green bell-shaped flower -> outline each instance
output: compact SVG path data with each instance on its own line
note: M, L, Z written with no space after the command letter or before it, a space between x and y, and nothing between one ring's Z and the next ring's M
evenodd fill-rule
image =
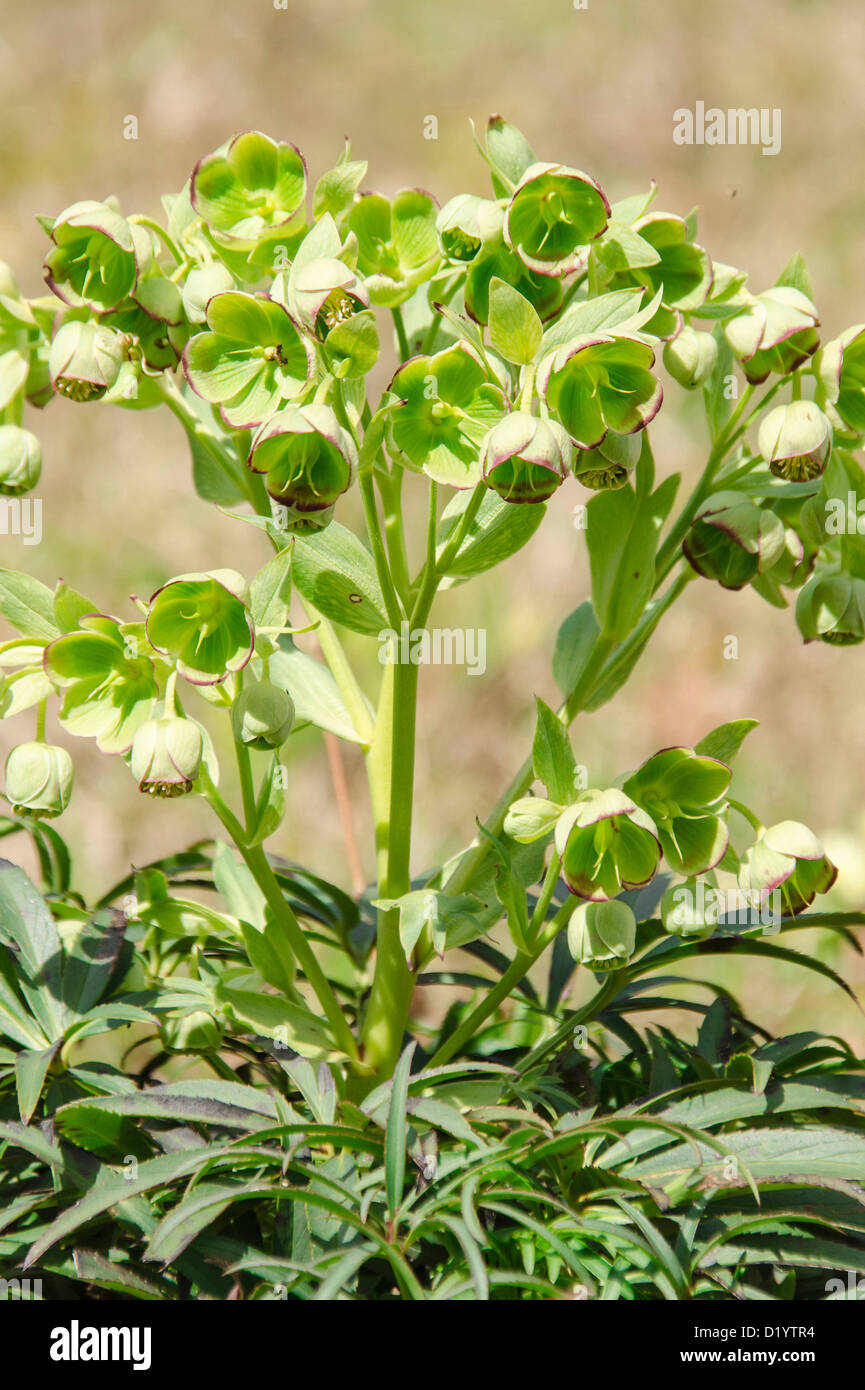
M253 471L264 474L267 491L275 501L301 515L326 512L351 485L357 465L357 451L351 435L340 424L334 412L329 406L319 403L296 408L288 407L278 412L258 431L252 442L248 462Z
M19 496L31 491L39 481L42 465L42 450L38 438L29 431L12 424L0 425L0 495Z
M190 719L169 715L146 720L136 732L131 749L130 767L141 792L165 798L174 798L191 792L200 771L203 752L203 738L199 726Z
M101 614L87 614L79 620L79 630L64 635L47 645L44 657L44 669L51 682L65 691L59 717L64 729L75 736L95 737L100 751L108 753L124 753L128 751L137 730L150 715L158 695L158 686L153 661L146 655L143 628L140 624L122 625L115 619Z
M75 308L85 306L102 312L115 309L133 292L139 273L139 259L145 261L151 253L149 238L144 228L135 228L109 205L95 201L84 201L73 204L57 217L50 233L54 245L44 260L45 281L58 297Z
M606 229L610 211L609 204L599 185L588 175L579 170L556 164L534 163L527 168L516 187L507 208L504 225L505 241L530 271L548 276L563 276L585 265L587 258L587 246Z
M832 439L830 423L823 411L812 401L800 399L772 409L761 423L758 435L758 446L772 473L785 480L795 482L810 481L824 474L831 449Z
M608 265L612 264L615 273L604 278L607 289L615 290L643 286L649 291L649 299L661 295L660 306L644 327L644 331L667 340L675 338L682 326L682 314L700 309L705 303L713 284L712 260L704 249L689 238L688 224L679 216L659 211L646 214L624 229L629 245L627 254L616 254L616 222L611 223L607 236L596 245ZM629 263L622 267L616 266L619 259ZM633 255L637 247L642 251L642 255Z
M242 577L233 570L215 570L208 572L183 575L171 580L151 597L146 620L147 638L156 650L176 659L178 673L193 684L214 684L224 681L230 673L242 669L251 658L254 642L254 628L248 609L248 589Z
M369 307L369 296L364 284L355 271L337 256L321 257L293 266L284 293L290 308L296 315L301 324L320 341L324 342L335 329ZM274 294L278 296L284 292L278 281L274 288Z
M15 746L7 757L5 768L5 794L15 814L36 819L58 817L66 808L71 797L74 775L72 759L65 748L34 741Z
M730 767L715 758L699 755L686 746L665 749L651 757L625 782L622 790L647 812L656 826L664 855L671 868L684 875L700 874L716 866L724 856L729 842L729 832L722 815L725 807L719 805L728 789L732 775Z
M514 503L534 503L546 501L555 492L567 475L571 448L569 437L563 428L554 421L544 421L524 411L515 411L503 417L486 436L481 449L481 466L484 479L488 486L506 501Z
M586 450L597 448L611 430L619 434L631 434L644 428L654 418L663 401L662 385L650 370L654 362L654 352L648 344L634 338L598 333L578 336L542 361L538 377L538 389L577 447Z
M571 891L590 901L601 902L615 897L625 888L643 887L651 881L657 870L660 858L660 843L654 822L634 800L623 791L613 788L605 790L586 790L558 820L555 832L556 848L562 859L562 874Z
M73 401L86 402L103 398L118 385L124 366L128 361L130 341L124 334L99 322L73 319L62 324L52 342L49 357L49 372L54 391Z
M761 383L773 372L783 375L795 370L813 354L819 345L817 310L811 300L801 291L788 286L776 286L756 296L745 294L745 308L724 322L725 335L749 382Z
M261 425L282 403L301 394L313 370L313 352L284 307L270 298L229 291L215 295L206 306L208 331L197 334L188 343L184 353L184 370L194 391L209 403L217 405L226 423L238 429Z
M198 162L191 178L190 197L193 208L212 230L231 242L251 248L263 238L290 234L295 223L302 221L306 189L306 165L295 145L275 141L256 130L241 134Z
M618 489L626 484L640 457L642 446L640 434L621 435L610 431L596 448L575 450L572 467L577 481L584 486L595 491Z
M766 829L742 858L739 880L742 889L757 896L761 902L779 889L786 915L798 915L811 905L816 895L828 892L836 880L838 871L825 854L822 843L805 825L794 821L784 821Z
M472 487L481 480L480 450L487 433L507 411L507 401L501 389L489 382L485 368L480 358L467 342L462 341L434 355L412 358L398 370L389 388L402 402L393 411L390 428L391 448L403 462L416 469L421 469L438 482L460 488Z
M781 557L785 549L786 535L784 524L774 512L759 505L744 493L728 490L713 494L702 503L683 542L683 551L692 568L705 577L715 580L727 589L741 589L759 574L769 571Z
M665 343L663 354L664 366L676 382L688 390L694 390L704 385L711 375L717 361L718 351L716 340L710 333L699 331L686 324L680 330L675 337Z
M267 680L246 685L233 702L231 709L231 723L235 740L244 746L259 750L274 750L280 748L289 736L294 720L295 711L293 702L289 694Z
M436 227L442 254L449 260L459 263L472 262L481 250L485 242L500 235L503 224L503 215L500 207L497 203L468 194L458 194L441 208L436 220Z
M598 973L623 968L633 956L636 948L636 921L633 911L622 901L586 902L579 905L570 917L567 933L567 942L571 955L576 962Z
M436 222L438 207L431 195L419 189L407 188L396 193L392 200L375 193L363 195L355 204L348 218L348 227L357 236L358 248L357 270L363 275L370 300L373 304L393 307L407 300L417 287L433 275L440 262Z
M838 646L856 645L865 640L865 580L843 572L817 571L799 592L796 608L796 622L806 643L815 640Z

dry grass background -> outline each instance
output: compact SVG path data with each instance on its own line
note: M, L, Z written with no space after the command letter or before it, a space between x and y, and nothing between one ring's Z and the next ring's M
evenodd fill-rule
M700 206L700 239L719 259L749 268L755 288L764 288L797 248L808 258L827 336L865 317L865 265L861 229L865 199L858 158L865 136L865 85L860 81L865 15L859 0L734 0L716 7L685 0L591 0L584 11L567 0L380 0L323 0L276 10L271 1L44 0L38 5L0 4L0 254L15 265L26 292L38 293L44 239L33 218L83 197L117 193L126 209L158 213L160 193L179 189L197 158L237 130L256 127L300 145L314 178L334 162L348 133L357 156L370 159L368 187L426 186L441 200L462 189L485 192L485 169L473 150L468 122L499 110L525 130L540 157L568 161L594 173L613 198L658 179L661 205L683 213ZM843 867L835 904L858 907L865 899L863 652L802 645L791 615L699 582L668 617L629 687L613 706L581 720L574 733L577 755L599 779L633 766L661 745L694 740L721 720L749 714L762 720L740 769L741 796L753 796L766 819L803 818L822 834ZM52 586L60 575L115 613L130 593L148 594L170 574L229 563L251 575L266 557L258 534L193 499L183 434L171 418L55 402L34 424L44 442L44 543L36 549L2 536L2 564L28 569ZM415 868L456 849L496 798L531 738L532 693L554 698L548 655L557 624L586 594L584 543L570 516L581 490L565 487L533 542L501 572L441 598L438 622L488 628L488 672L480 679L453 668L426 669L422 681ZM139 797L125 767L78 744L76 796L63 824L78 859L81 888L100 891L126 871L207 832L206 810L199 800L155 806ZM771 1027L833 1030L865 1045L862 1017L840 993L787 968L714 966ZM290 743L291 814L273 847L345 883L348 877L324 756L312 733ZM773 159L753 148L679 147L672 142L672 112L699 99L716 106L781 107L784 149ZM682 414L667 413L654 432L660 470L696 474L706 446L690 401ZM347 765L365 862L372 862L359 761L349 749ZM861 995L865 968L833 947L832 954ZM0 751L29 734L26 718L0 730ZM123 120L137 115L139 140L123 140ZM739 660L724 660L724 638L738 636ZM438 118L438 140L424 140L424 117Z

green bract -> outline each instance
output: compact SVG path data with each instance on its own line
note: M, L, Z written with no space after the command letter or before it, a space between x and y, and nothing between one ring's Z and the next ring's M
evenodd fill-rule
M203 741L200 727L190 719L167 715L147 720L136 732L131 749L130 768L142 792L160 797L173 798L190 792L199 774L203 750Z
M700 505L683 543L683 551L689 563L702 576L719 581L723 588L741 589L758 575L769 571L784 554L786 533L783 523L775 513L758 505L754 500L742 493L729 490L713 494Z
M585 264L588 244L605 230L610 210L608 202L598 184L587 174L563 165L535 163L526 170L513 193L506 212L504 226L505 240L530 271L550 276L562 276Z
M244 668L252 653L254 637L252 620L247 608L248 590L243 578L233 570L216 570L205 573L194 573L177 577L158 590L150 600L146 622L147 638L156 650L176 659L178 672L192 683L206 685L221 682L232 672Z
M357 270L364 276L371 303L387 306L398 305L410 297L416 288L433 274L439 263L439 251L436 230L437 203L427 192L412 188L399 191L392 200L375 193L363 195L355 205L348 219L348 227L355 233L358 243Z
M817 571L800 590L796 607L796 621L805 641L819 640L832 645L843 646L856 645L865 640L865 579L844 573Z
M473 486L481 479L480 447L487 433L507 411L507 401L500 388L490 383L482 360L467 342L461 342L435 355L411 358L397 373L389 388L402 401L392 414L390 430L392 447L404 462L427 473L435 481L461 488Z
M781 892L785 915L797 915L810 906L816 895L827 892L837 878L837 869L826 856L821 842L805 825L794 821L785 821L770 827L761 834L753 846L743 856L739 878L741 888L759 895L761 902L776 890Z
M601 444L608 432L629 434L644 428L660 409L663 397L662 385L650 370L654 362L654 352L648 344L630 337L601 334L586 334L575 338L544 360L539 371L538 387L578 448L589 450Z
M723 815L725 807L719 805L729 786L732 770L718 759L698 755L688 747L674 747L663 750L647 760L624 784L623 788L649 815L657 828L661 846L668 864L677 872L687 875L704 873L719 863L727 849L729 834Z
M150 249L149 234L135 236L143 230L134 228L116 211L106 204L94 201L82 201L69 206L55 221L50 234L54 245L45 258L44 266L46 283L59 298L76 307L84 306L103 311L114 309L133 292L139 272L139 256L145 259Z
M51 682L65 692L58 718L68 732L81 737L94 737L101 752L121 753L129 750L136 730L149 717L158 693L154 663L141 649L146 645L141 624L122 625L115 619L99 614L87 614L80 619L80 630L64 635L47 646L44 657L44 669Z
M577 907L570 918L567 931L567 939L570 952L576 962L596 972L622 968L634 954L636 947L636 920L630 907L620 901L584 902Z
M226 422L238 428L259 425L283 402L300 394L309 379L313 364L312 352L285 308L269 298L230 291L215 295L208 303L206 314L209 330L192 337L184 353L184 367L191 387L206 400L218 406Z
M562 874L571 891L590 901L601 902L615 897L624 889L646 886L656 874L660 857L660 846L657 829L651 818L625 792L612 788L605 790L586 790L558 820L555 832L556 848L562 859Z
M774 371L783 374L795 370L814 353L819 343L817 310L811 300L801 291L789 286L777 286L757 296L745 295L745 308L724 323L724 332L734 353L740 361L749 383L761 383Z
M775 408L765 417L760 426L758 441L760 452L775 475L789 481L809 481L821 476L825 470L831 449L832 440L830 423L826 416L813 401L799 400Z
M231 722L235 739L242 745L260 750L272 750L280 748L289 736L294 720L294 705L288 693L266 680L247 685L233 701L231 709Z
M39 481L42 465L42 450L38 438L29 431L12 424L0 425L0 495L19 496L32 490Z
M192 175L190 191L191 204L212 230L234 242L252 246L263 237L286 234L303 204L306 194L306 167L300 152L291 144L275 141L253 130L240 135L199 162Z
M530 302L542 320L550 318L561 306L563 295L560 278L529 270L516 253L508 248L500 231L485 241L483 248L468 266L465 285L465 304L468 314L479 324L488 324L490 314L489 301L491 280L500 279L517 291Z
M509 502L519 503L544 501L551 497L567 475L571 447L569 438L563 428L554 421L543 421L523 411L516 411L503 417L486 436L481 449L481 469L487 485Z
M36 819L57 817L65 810L71 796L74 774L72 759L64 748L35 741L17 745L8 755L5 767L5 794L14 812L19 815Z
M287 407L275 414L253 437L248 462L253 471L265 474L265 483L269 494L279 503L301 514L326 512L351 485L357 463L357 452L350 433L340 425L333 410L324 404L312 404L297 408Z

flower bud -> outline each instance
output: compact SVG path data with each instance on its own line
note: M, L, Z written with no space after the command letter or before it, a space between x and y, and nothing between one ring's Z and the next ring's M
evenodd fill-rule
M208 265L191 270L186 279L182 292L182 303L185 314L190 323L205 323L208 302L216 295L234 289L234 280L230 272L224 264L214 261Z
M615 900L607 902L585 902L576 908L570 919L567 931L568 947L575 961L597 972L622 968L632 957L636 948L636 921L633 911L623 902Z
M538 797L531 796L522 798L511 804L505 817L503 828L506 835L520 843L531 843L551 831L562 812L562 807L548 800Z
M190 792L199 774L203 750L202 734L197 724L186 718L165 715L145 722L135 734L131 751L130 766L142 792L162 797L173 798Z
M36 818L52 818L58 816L65 810L71 796L74 774L72 759L64 748L37 742L28 742L13 748L5 762L6 796L16 814Z
M286 407L270 418L253 438L248 461L252 471L266 474L265 485L270 496L277 502L298 512L316 513L330 508L352 483L357 463L357 451L350 434L340 424L333 410L324 404L311 404L300 408Z
M567 432L554 421L544 421L524 411L515 411L503 417L487 434L481 449L481 462L484 479L489 487L506 501L516 503L534 503L546 501L556 490L567 475L571 447Z
M164 1020L159 1029L159 1037L164 1048L170 1052L186 1053L200 1051L209 1051L219 1048L224 1038L224 1029L209 1011L197 1008L181 1017Z
M684 388L690 390L700 387L709 379L717 360L718 350L716 341L710 333L695 330L689 325L684 325L675 338L666 343L663 352L663 362L670 375Z
M42 451L38 438L29 431L12 424L0 425L0 495L19 496L32 490L38 482L42 465Z
M595 491L614 489L624 486L640 457L642 442L640 434L622 435L610 431L596 448L574 451L573 470L578 482Z
M92 321L70 320L62 325L52 342L49 357L49 372L55 392L77 402L84 402L101 398L116 384L127 355L128 343L126 337L115 330Z
M280 748L291 732L295 713L293 701L287 692L267 681L246 686L233 702L231 709L231 724L236 741L244 746L260 750L271 750Z
M761 423L758 436L758 448L773 474L788 481L800 482L813 480L821 476L825 470L831 448L831 429L827 417L813 401L797 400L773 409Z

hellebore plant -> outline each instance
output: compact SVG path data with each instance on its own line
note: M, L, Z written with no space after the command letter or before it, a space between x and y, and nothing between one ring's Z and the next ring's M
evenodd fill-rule
M55 1134L113 1160L126 1149L148 1162L158 1133L136 1119L260 1131L249 1157L267 1207L271 1157L287 1191L346 1218L347 1259L315 1230L285 1237L282 1206L241 1246L230 1217L218 1259L207 1229L232 1203L225 1185L174 1233L162 1221L188 1199L171 1184L198 1170L188 1139L167 1145L140 1221L111 1176L73 1208L66 1179L42 1183L5 1246L67 1277L143 1296L179 1297L175 1276L212 1298L274 1273L299 1297L415 1297L561 1296L574 1282L619 1298L632 1242L631 1297L761 1296L761 1266L749 1285L729 1251L747 1246L748 1185L700 1176L748 1134L769 1145L761 1174L819 1186L819 1169L789 1167L788 1145L759 1116L795 1107L778 1081L773 1106L762 1102L776 1065L808 1070L807 1043L765 1044L725 992L688 1006L704 1018L696 1050L655 1032L650 1051L626 1015L638 1007L681 1007L677 997L634 1003L653 971L665 986L680 960L712 951L813 964L762 936L812 925L848 930L861 916L808 911L837 875L814 831L792 819L767 828L731 792L732 764L755 721L737 717L690 746L635 749L636 771L577 766L569 726L619 693L665 614L682 595L699 602L698 576L794 609L804 641L865 642L865 474L856 456L865 435L865 331L860 324L823 345L811 285L800 255L760 291L698 244L696 220L657 210L653 189L615 202L587 172L536 158L522 134L495 116L480 151L493 176L490 196L366 192L367 163L344 156L309 189L305 161L292 144L245 132L201 160L160 221L88 200L46 219L45 297L23 299L10 270L0 266L0 492L17 498L40 482L41 450L22 413L51 399L172 412L188 436L197 493L259 530L263 563L255 576L224 567L175 575L116 617L61 581L54 593L19 571L0 571L0 611L17 633L0 646L0 714L23 728L6 764L3 834L30 833L44 869L44 899L12 864L0 867L0 1084L18 1129L0 1111L0 1139L17 1145L34 1115L53 1118L30 1161L42 1162ZM591 589L560 626L553 657L559 707L538 701L534 747L448 864L424 867L412 857L418 663L396 658L353 668L357 634L377 653L382 633L424 633L445 590L509 560L542 527L547 507L582 505ZM133 874L89 911L70 886L68 856L55 824L73 794L73 742L84 737L105 753L105 799L134 795L200 798L205 839ZM365 762L375 835L376 882L350 895L281 856L292 844L291 738L310 724L326 734L332 767L357 750ZM703 394L708 458L684 503L676 474L657 477L651 426L680 389ZM156 1051L138 1079L71 1060L77 1038L134 1025ZM123 1234L96 1262L67 1254L75 1229L120 1203ZM863 1178L862 1136L837 1119L836 1177ZM217 1083L163 1080L163 1066L185 1056L216 1073ZM459 992L444 1017L416 1011L418 992L438 983ZM538 1182L546 1225L520 1224L517 1186ZM707 1086L717 1109L703 1119L674 1093ZM686 1263L665 1261L668 1236L642 1238L653 1220L668 1222ZM52 957L65 963L50 1009L39 991ZM488 1179L500 1183L492 1226L477 1222ZM419 538L404 523L416 495L429 517ZM570 1008L567 989L595 977L586 1003ZM366 534L345 525L357 490ZM826 1208L839 1242L857 1227ZM420 1173L413 1193L405 1187L407 1153ZM50 707L64 746L45 740ZM315 656L293 638L313 628ZM89 952L96 975L76 975Z

